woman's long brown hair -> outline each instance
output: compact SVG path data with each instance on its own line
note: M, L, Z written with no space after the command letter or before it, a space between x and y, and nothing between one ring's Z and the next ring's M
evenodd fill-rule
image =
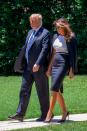
M66 19L62 18L59 19L55 21L53 22L55 23L53 23L56 28L60 27L64 29L64 30L65 36L64 34L66 41L68 41L69 42L74 35L74 34L70 26L70 25Z

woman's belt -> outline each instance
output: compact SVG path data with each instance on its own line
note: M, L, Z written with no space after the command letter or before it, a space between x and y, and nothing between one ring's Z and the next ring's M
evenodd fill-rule
M64 49L54 49L56 53L59 53L68 54L68 51Z

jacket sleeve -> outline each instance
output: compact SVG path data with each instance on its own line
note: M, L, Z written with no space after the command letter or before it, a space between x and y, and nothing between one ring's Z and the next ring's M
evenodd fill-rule
M18 57L16 59L14 66L14 71L17 72L22 73L23 72L23 68L25 63L25 56L26 44L25 44L20 51Z
M67 43L68 50L69 54L69 66L72 67L74 73L77 72L77 41L75 37L73 37L69 43Z
M41 66L44 62L44 60L45 60L47 56L49 51L50 51L50 45L51 47L50 40L50 33L49 32L43 37L42 44L42 49L38 58L35 64L36 64Z

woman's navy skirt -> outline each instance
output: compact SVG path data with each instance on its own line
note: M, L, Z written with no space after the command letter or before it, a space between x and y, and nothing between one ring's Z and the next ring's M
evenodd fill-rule
M63 54L56 52L54 56L52 67L52 85L51 90L54 91L59 92L59 91L63 92L63 88L62 90L63 86L63 80L68 70L69 66L69 61L68 54Z

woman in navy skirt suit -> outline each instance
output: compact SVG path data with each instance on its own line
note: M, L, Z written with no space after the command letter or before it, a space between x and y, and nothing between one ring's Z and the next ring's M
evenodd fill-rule
M62 117L60 121L58 122L64 122L69 114L69 113L66 107L63 95L62 95L61 91L64 78L68 72L69 76L69 78L73 78L75 70L76 64L76 45L77 45L74 33L73 33L67 20L62 18L61 18L55 21L55 25L57 32L58 33L54 34L53 38L52 51L52 55L50 63L48 69L47 73L46 71L47 76L51 75L52 81L51 89L52 93L50 101L50 105L45 122L50 122L53 117L53 110L56 102L57 100L59 104L62 111Z

